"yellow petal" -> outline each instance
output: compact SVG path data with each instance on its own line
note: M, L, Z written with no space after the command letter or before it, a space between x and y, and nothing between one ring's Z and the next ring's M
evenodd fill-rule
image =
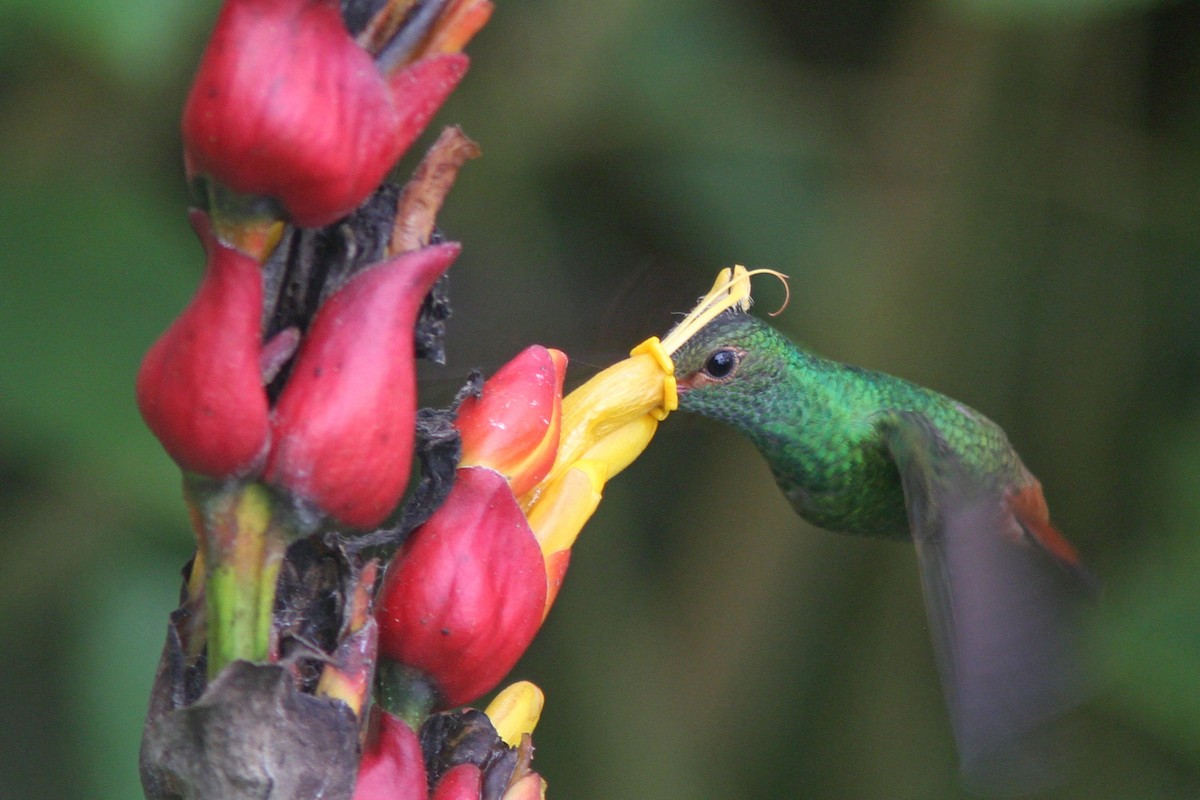
M634 461L646 448L656 432L658 421L654 416L647 415L635 419L620 428L613 430L584 453L581 461L592 461L604 464L606 469L605 481L610 480Z
M356 716L361 714L364 701L370 692L370 687L365 680L365 672L354 675L349 674L335 667L331 664L326 664L321 673L316 690L316 696L341 700L349 706Z
M603 487L609 472L605 464L594 461L579 461L542 490L526 513L530 527L538 541L543 553L552 553L571 548L581 530L600 502Z
M646 354L654 358L664 373L663 382L663 397L661 407L651 410L650 414L658 421L665 420L669 413L677 409L679 404L678 400L677 381L674 375L674 365L670 356L659 338L655 336L646 340L631 350L630 356L637 356L641 354Z
M598 374L564 398L560 444L555 463L545 483L551 482L569 468L601 440L661 407L664 399L664 369L653 355L639 353L619 362Z
M748 270L739 266L721 271L711 290L662 342L653 337L634 348L629 357L604 370L563 399L560 442L554 466L542 483L527 495L532 503L543 489L552 483L599 444L614 436L620 441L596 457L601 460L613 457L617 469L610 469L606 480L629 464L641 451L633 452L639 437L645 437L640 447L645 448L655 429L643 419L661 420L678 406L673 364L670 355L716 316L730 308L747 309L750 302L750 277L763 272L785 278L773 270ZM622 431L632 423L638 423L640 432Z
M502 740L510 747L516 747L520 742L522 736L533 732L539 720L544 704L544 693L534 684L527 681L520 681L510 685L500 692L487 707L485 712Z
M748 309L750 301L750 277L763 271L784 278L772 270L749 271L739 266L721 271L711 290L663 341L653 337L634 348L629 357L604 370L563 399L559 445L554 465L543 480L518 499L543 552L547 557L569 550L601 499L604 484L629 465L645 450L657 429L657 424L679 405L671 353L722 312L730 308ZM565 566L547 563L548 577L555 588ZM553 601L553 588L547 606Z

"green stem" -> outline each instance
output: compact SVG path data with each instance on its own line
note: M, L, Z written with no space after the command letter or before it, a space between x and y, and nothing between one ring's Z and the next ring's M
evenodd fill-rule
M282 533L272 522L271 506L267 491L259 484L238 483L215 485L203 480L188 481L186 493L198 517L206 570L207 645L208 675L211 681L233 660L266 661L270 654L274 600L278 575L287 543Z
M377 667L376 680L376 700L382 708L405 722L413 731L418 731L437 704L437 694L428 677L421 671L387 659L381 659Z
M237 193L212 180L208 180L205 187L208 201L208 210L211 224L219 239L263 263L279 241L283 231L283 211L275 201L267 197Z

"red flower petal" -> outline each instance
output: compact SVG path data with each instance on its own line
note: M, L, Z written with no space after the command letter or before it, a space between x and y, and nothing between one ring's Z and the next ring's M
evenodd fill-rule
M180 316L146 354L137 377L136 391L139 408L149 428L159 439L167 452L185 470L216 477L244 474L257 467L266 451L269 433L267 400L259 369L262 284L259 267L255 260L215 240L204 213L192 212L190 219L205 248L207 261L205 274L194 298Z
M336 0L228 0L222 8L185 107L182 125L188 175L205 174L238 192L272 197L280 201L296 225L323 226L353 210L375 189L460 80L469 61L459 53L426 58L389 77L381 73L370 56L347 33Z
M462 435L462 466L488 466L508 477L514 495L519 497L538 483L552 468L557 450L561 417L562 390L567 360L563 353L535 345L524 350L485 382L481 396L467 398L460 406L455 424Z
M405 723L382 711L378 717L374 737L363 751L353 800L425 800L427 793L424 760L417 735Z
M479 767L471 763L463 763L453 767L443 774L436 787L432 796L432 800L479 800L482 792L482 773Z
M379 525L398 504L410 474L416 405L415 398L413 327L423 297L460 252L457 244L443 244L405 253L363 271L328 299L319 310L303 340L291 374L273 412L275 441L265 472L267 479L300 494L343 523L365 529Z
M386 572L377 607L381 656L427 673L439 688L443 709L468 703L495 687L525 651L542 622L546 595L546 575L540 549L504 478L490 469L460 468L453 491L434 515L413 533Z
M571 555L571 549L558 551L544 556L547 575L547 597L545 613L548 614L564 581Z

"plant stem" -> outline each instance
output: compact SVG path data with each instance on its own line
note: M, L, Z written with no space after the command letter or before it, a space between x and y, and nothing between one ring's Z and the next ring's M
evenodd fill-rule
M384 659L378 665L376 676L376 698L380 707L407 723L412 730L418 731L437 703L437 695L427 676L420 671L395 662Z
M197 514L198 534L206 568L205 587L207 614L207 651L209 680L215 678L225 665L235 660L266 661L270 655L274 600L278 575L287 543L281 531L272 522L271 505L266 489L259 484L239 482L215 485L201 479L187 481L185 492Z

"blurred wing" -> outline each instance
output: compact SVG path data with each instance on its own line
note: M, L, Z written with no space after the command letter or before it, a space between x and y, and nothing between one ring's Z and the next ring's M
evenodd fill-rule
M1053 723L1080 700L1079 679L1075 657L1081 594L1075 573L1059 568L1061 559L1041 538L1050 534L1030 527L1027 509L1015 506L1009 489L969 475L923 416L897 413L889 427L888 445L900 471L923 585L931 632L964 775L969 785L991 791L1025 792L1056 781L1066 755L1062 732ZM1046 518L1039 521L1057 537Z

